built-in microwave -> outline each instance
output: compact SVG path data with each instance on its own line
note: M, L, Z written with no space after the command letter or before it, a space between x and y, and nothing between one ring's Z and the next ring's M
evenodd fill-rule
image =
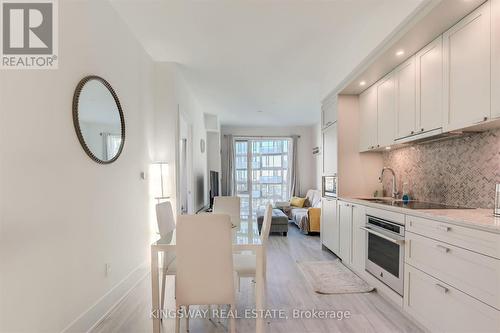
M337 197L337 175L333 175L331 176L323 176L322 181L322 193L323 197Z

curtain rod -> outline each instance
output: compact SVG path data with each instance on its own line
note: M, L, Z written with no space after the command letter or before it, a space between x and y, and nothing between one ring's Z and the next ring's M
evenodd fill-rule
M225 134L222 136L226 137L230 135L233 135L233 137L240 138L290 138L294 137L301 138L301 136L299 135L291 135L273 136L261 136L243 135L229 134Z

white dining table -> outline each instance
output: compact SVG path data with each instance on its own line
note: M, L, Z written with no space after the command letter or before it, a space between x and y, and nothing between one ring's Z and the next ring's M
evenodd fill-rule
M256 256L255 296L255 309L257 314L263 313L265 304L265 292L264 261L265 250L259 236L257 224L252 221L241 221L239 227L232 228L232 237L233 251L237 252L242 251L252 251ZM161 333L161 322L159 314L161 313L160 306L160 291L159 253L164 252L175 253L176 249L176 239L175 230L165 239L160 239L151 245L151 268L152 290L152 307L153 333ZM256 333L264 333L264 321L261 315L258 315L256 319Z

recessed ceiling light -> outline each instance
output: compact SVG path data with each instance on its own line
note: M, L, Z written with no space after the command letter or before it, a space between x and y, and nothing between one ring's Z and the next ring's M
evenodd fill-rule
M366 81L362 81L358 84L361 86L365 86L366 85Z
M403 50L399 50L396 52L396 56L403 56L405 53L405 51Z

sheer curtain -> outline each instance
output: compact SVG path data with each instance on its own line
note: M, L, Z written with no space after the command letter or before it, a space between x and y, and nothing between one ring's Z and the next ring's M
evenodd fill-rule
M234 161L234 135L226 135L225 138L226 154L224 157L222 162L224 166L223 171L223 194L225 195L232 196L236 194L234 176L235 172Z
M298 144L299 136L295 135L291 137L292 139L292 146L290 150L291 156L291 162L289 167L290 177L289 197L296 196L300 195L300 182L298 172Z

